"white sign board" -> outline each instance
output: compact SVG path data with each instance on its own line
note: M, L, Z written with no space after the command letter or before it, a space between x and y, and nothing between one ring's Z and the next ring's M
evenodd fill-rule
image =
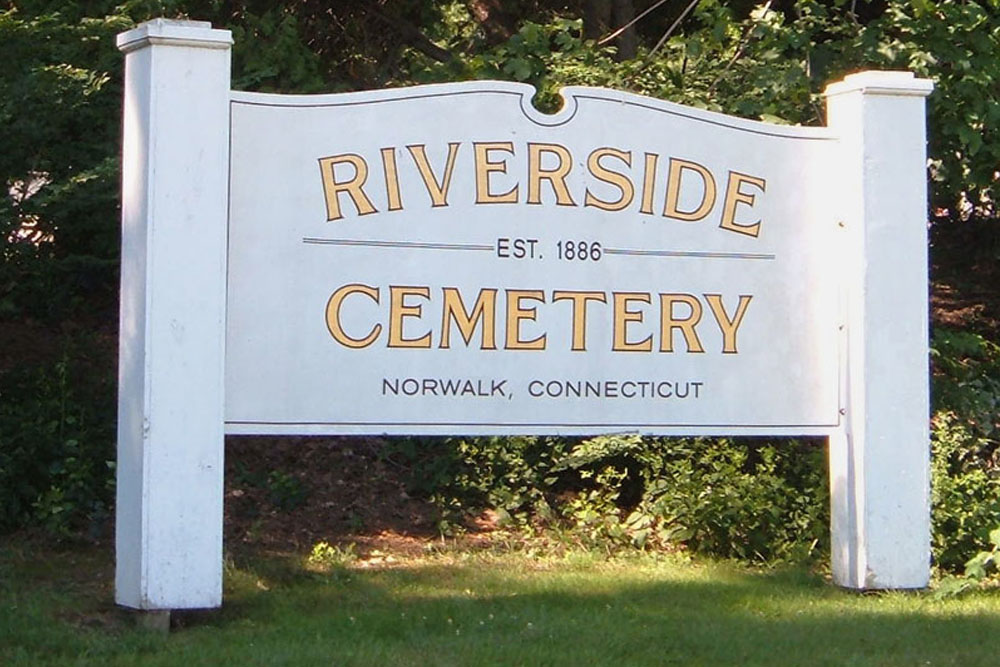
M829 251L837 229L828 169L837 143L829 130L769 126L604 89L569 88L561 112L545 116L531 107L532 87L498 82L474 82L368 93L302 97L233 93L230 184L226 418L229 433L561 433L627 429L657 433L794 432L839 424L838 292L836 258Z
M814 434L829 437L833 580L856 589L923 587L929 577L927 265L924 99L933 86L904 72L861 72L827 88L828 128L787 128L728 117L621 92L569 87L561 111L549 116L532 108L530 86L480 82L307 98L230 92L230 33L203 23L156 20L118 36L126 58L123 155L122 276L116 531L116 601L147 611L221 605L224 435L228 433L579 434L624 431L664 434Z

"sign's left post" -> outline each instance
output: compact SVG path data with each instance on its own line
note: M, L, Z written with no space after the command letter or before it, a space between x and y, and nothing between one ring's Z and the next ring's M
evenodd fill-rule
M118 447L116 515L116 603L140 610L162 610L219 607L222 600L222 537L224 430L224 373L231 32L212 29L209 23L156 19L118 36L118 46L125 55Z

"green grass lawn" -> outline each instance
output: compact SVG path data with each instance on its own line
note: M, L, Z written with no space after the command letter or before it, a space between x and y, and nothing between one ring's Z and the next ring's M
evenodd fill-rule
M526 553L437 553L380 568L364 568L356 564L320 572L310 571L299 558L258 556L227 567L226 602L222 612L183 615L169 638L136 629L129 616L110 604L110 557L93 550L40 553L36 545L19 543L0 547L0 665L378 665L965 665L1000 665L1000 594L985 592L939 601L929 594L860 595L837 589L803 568L762 571L725 563L689 562L679 556L639 556L609 559L585 553L543 557Z

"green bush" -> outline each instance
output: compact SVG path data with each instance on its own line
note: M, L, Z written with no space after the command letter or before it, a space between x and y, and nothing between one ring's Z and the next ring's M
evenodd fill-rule
M638 511L655 519L655 526L666 540L684 542L699 551L749 560L806 560L827 553L829 544L829 506L825 447L817 441L702 440L678 441L670 448L664 469L650 478L646 496Z
M1000 525L1000 479L995 462L996 444L976 435L951 413L943 412L935 416L932 434L932 489L933 549L936 563L942 570L961 571L966 561L986 544L990 530Z
M87 336L68 343L60 359L53 363L8 371L0 376L0 533L28 525L41 526L56 535L95 534L103 529L113 507L114 485L115 399L114 382L107 359L94 359L89 356L101 348Z
M946 571L961 571L967 561L987 544L990 531L1000 525L1000 408L1000 347L978 334L943 329L936 331L932 340L934 416L932 423L932 493L933 547L937 566Z
M391 442L389 455L400 458L412 467L411 492L432 499L452 523L465 514L491 507L509 522L555 528L591 546L638 547L683 543L695 551L754 560L801 559L822 554L828 543L828 504L824 446L812 441L771 441L752 439L656 439L633 436L603 436L581 440L530 437L414 440Z
M129 19L118 15L92 19L70 19L59 14L24 15L15 8L0 11L0 60L9 64L0 71L0 127L4 128L3 149L0 153L0 180L4 185L4 196L0 196L0 238L4 244L0 259L0 317L28 317L57 322L112 305L117 285L119 161L121 102L121 55L114 46L114 34L131 26Z

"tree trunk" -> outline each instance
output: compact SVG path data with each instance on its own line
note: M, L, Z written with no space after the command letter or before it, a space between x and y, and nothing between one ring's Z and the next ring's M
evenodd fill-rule
M611 19L612 0L585 0L584 5L584 39L598 39L608 31Z
M637 38L635 26L629 26L617 39L618 50L616 58L620 61L635 58L637 51ZM633 0L613 0L612 23L616 29L627 24L635 18L635 8Z
M474 19L483 29L488 44L495 45L504 42L514 34L517 22L516 17L509 12L504 10L501 0L468 0L467 5L469 12Z

